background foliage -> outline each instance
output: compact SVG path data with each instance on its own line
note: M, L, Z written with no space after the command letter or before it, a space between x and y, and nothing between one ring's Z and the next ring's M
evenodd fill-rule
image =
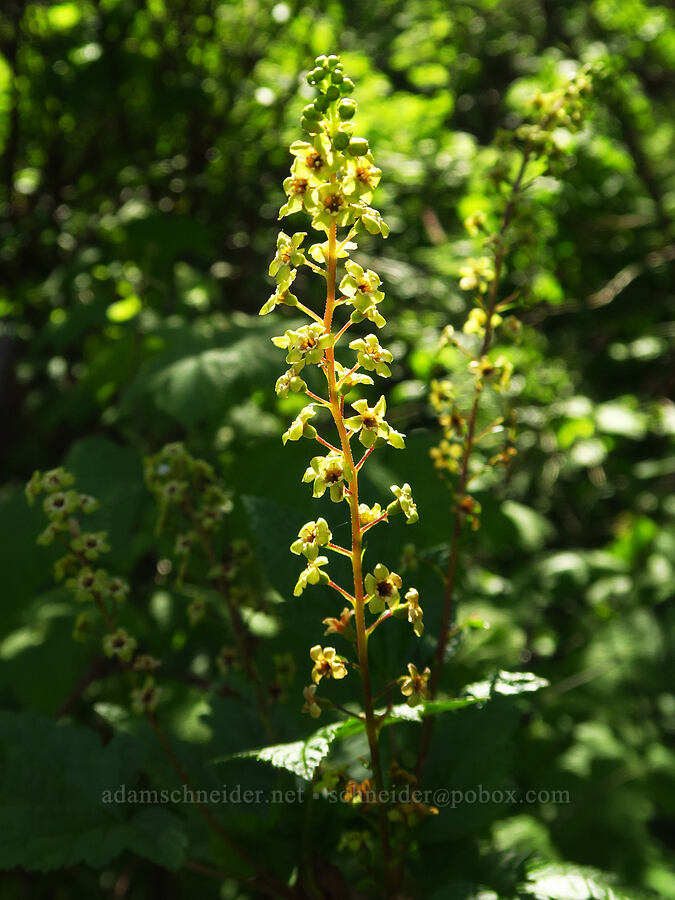
M0 337L2 625L0 629L0 897L74 896L245 896L187 871L173 874L187 841L207 840L190 809L125 809L103 814L91 790L145 776L171 784L172 774L142 726L127 719L93 648L72 643L73 609L63 589L52 587L50 551L34 547L42 513L27 508L21 487L33 470L64 462L102 506L91 520L110 533L110 566L132 578L137 632L158 649L170 639L189 678L172 682L167 714L181 751L207 783L293 784L293 778L243 759L222 771L206 761L265 743L257 723L221 692L203 693L198 683L215 678L219 640L206 625L191 629L153 533L155 509L143 482L142 457L177 439L216 465L233 497L228 537L249 539L265 583L255 625L267 680L274 682L274 654L292 653L299 670L276 714L281 740L296 740L313 728L298 712L309 646L319 638L318 620L335 612L325 589L292 600L296 565L286 547L314 510L297 483L305 464L305 448L290 444L281 456L280 435L297 406L272 392L281 362L269 340L276 327L256 315L271 286L265 272L275 244L282 182L306 93L301 78L316 53L339 52L357 85L358 118L384 174L377 201L393 232L387 242L361 254L385 279L388 346L394 351L391 423L410 435L405 462L391 453L370 464L371 487L381 491L413 471L421 520L413 538L420 554L444 562L451 503L427 456L438 434L428 399L429 382L458 362L437 344L444 324L462 322L466 299L457 287L459 267L470 249L461 221L484 205L485 171L498 160L490 142L535 86L549 90L582 62L603 59L613 72L594 97L592 121L569 148L564 176L539 180L532 191L511 287L530 290L522 342L506 349L519 372L514 384L519 453L504 484L481 497L484 526L463 544L459 618L476 613L492 626L455 642L446 688L453 691L503 669L529 669L552 683L523 706L506 698L439 719L430 767L439 784L570 790L571 804L490 805L445 811L414 835L413 867L422 897L510 897L529 878L528 897L610 897L589 872L523 868L536 857L604 869L632 888L675 898L672 870L675 698L667 665L673 637L675 420L673 389L674 133L668 79L675 63L673 11L641 0L475 0L450 4L432 0L302 3L259 0L86 0L53 4L7 0L0 11ZM280 859L303 810L239 808L222 813L252 847L265 815ZM416 572L431 636L441 588L431 567ZM327 868L342 826L330 809L320 823ZM49 843L60 804L70 809L68 852ZM409 536L393 527L372 540L394 560ZM407 650L396 631L380 664L390 670Z

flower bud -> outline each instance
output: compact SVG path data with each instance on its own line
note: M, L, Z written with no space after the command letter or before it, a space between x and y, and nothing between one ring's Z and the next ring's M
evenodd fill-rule
M340 90L335 84L330 84L325 91L325 95L330 102L334 101L338 99L340 95Z
M346 132L339 131L334 135L333 140L333 145L337 151L341 151L345 150L349 144L350 140L350 136Z
M318 121L321 117L321 111L317 108L315 104L310 104L305 106L302 112L303 117L313 121Z
M304 115L301 120L301 125L305 131L309 134L315 134L320 132L321 128L320 124L316 121L311 120Z
M353 156L357 157L366 155L369 150L369 146L368 141L364 138L352 137L348 146L348 152Z
M325 73L323 69L318 67L309 72L306 78L310 85L315 85L322 81L325 77Z
M339 64L339 58L336 54L332 54L327 57L328 58L324 57L325 61L326 59L327 64L330 69L335 69Z
M331 72L330 79L333 85L337 85L341 84L344 79L344 75L340 71L336 70Z
M348 94L353 91L355 86L353 81L347 77L344 77L340 85L340 89L342 94Z
M353 100L347 99L343 99L340 103L338 109L338 114L342 120L349 120L353 118L357 109L357 105Z
M329 106L329 100L324 94L320 94L314 99L313 103L314 107L321 112L325 112Z

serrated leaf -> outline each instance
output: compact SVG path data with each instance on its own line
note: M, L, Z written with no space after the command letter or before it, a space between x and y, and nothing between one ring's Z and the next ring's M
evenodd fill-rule
M222 762L236 758L252 758L286 770L310 782L317 767L328 754L332 745L336 740L350 737L365 730L364 722L353 718L342 722L332 723L319 729L307 739L258 749L245 751L215 759L213 763ZM420 723L424 717L455 709L459 709L476 702L477 698L468 697L458 699L428 702L412 708L406 704L375 710L376 717L386 716L379 727L385 727L400 721Z
M47 871L83 863L95 868L105 866L124 851L131 851L168 868L180 867L186 840L178 817L161 808L131 809L114 801L114 792L135 778L142 763L140 747L129 735L116 736L105 748L93 731L29 713L0 712L0 869L22 868L33 871Z
M351 722L338 722L321 728L307 739L283 744L269 746L261 749L245 751L214 760L214 762L224 761L235 758L254 758L262 762L266 762L278 768L282 768L307 780L311 780L314 772L320 763L328 754L331 744L340 736L345 736ZM352 725L351 734L363 729L354 719L355 729Z

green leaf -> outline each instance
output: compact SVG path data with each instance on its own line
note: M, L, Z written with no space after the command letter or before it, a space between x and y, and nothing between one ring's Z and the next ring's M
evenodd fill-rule
M548 681L531 673L508 672L502 670L491 680L475 683L466 687L465 692L477 700L486 700L497 695L511 696L526 692L535 692L549 685Z
M215 759L214 762L221 762L236 758L252 758L286 770L310 782L316 769L329 752L332 744L337 740L353 736L365 730L364 722L353 718L342 722L332 723L319 729L307 739L238 753ZM376 717L387 715L380 728L402 721L420 723L424 717L455 709L459 709L476 702L479 698L468 697L458 699L429 702L416 707L411 707L406 704L397 705L388 710L383 708L375 711Z
M254 758L262 762L266 762L277 768L282 768L311 782L314 772L320 763L328 754L332 743L339 737L345 737L351 722L338 722L321 728L307 739L283 744L270 746L257 750L249 750L216 760L216 762L234 758ZM349 734L363 729L354 719L356 728L352 727Z
M613 876L589 867L578 866L573 864L557 863L553 864L537 862L528 866L527 881L522 888L527 894L540 900L642 900L650 895L640 891L628 891L616 887Z
M237 758L252 758L286 770L307 780L311 780L317 767L328 754L333 743L337 740L350 737L365 730L364 722L351 718L342 722L332 723L319 729L307 739L245 751L215 758L214 763L223 762ZM530 673L515 673L500 671L493 679L472 685L466 689L466 696L460 698L430 701L414 707L402 704L386 709L375 710L376 717L387 716L380 724L380 728L400 722L420 723L428 716L463 708L498 695L511 695L538 690L548 685L547 681Z
M136 414L140 411L155 415L159 412L189 428L200 422L211 419L221 425L224 412L250 394L252 388L272 380L279 367L279 354L269 341L277 323L258 323L257 318L240 316L237 323L217 332L218 346L214 346L217 335L209 336L187 326L177 330L168 328L161 332L164 348L144 363L136 376L126 388L122 400L122 410Z
M103 867L125 851L130 851L174 870L180 866L187 839L177 816L159 807L140 809L115 802L115 792L135 779L142 761L140 745L127 735L117 736L104 748L94 731L28 713L0 712L0 869L22 868L34 871L45 871L85 863L95 868Z
M128 826L128 847L139 855L167 869L174 871L179 868L187 846L188 840L180 819L165 809L159 807L145 808L135 815Z

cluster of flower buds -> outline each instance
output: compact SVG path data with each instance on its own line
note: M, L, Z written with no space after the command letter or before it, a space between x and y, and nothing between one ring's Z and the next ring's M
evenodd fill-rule
M148 488L155 495L160 511L157 533L161 532L170 514L174 511L178 520L189 523L189 528L177 536L176 553L187 559L195 543L198 532L213 532L231 508L231 500L216 477L212 466L206 461L192 457L181 442L166 445L156 454L145 459L145 475Z
M374 384L374 377L389 378L394 355L381 345L376 334L371 332L348 343L355 356L345 365L335 359L336 346L347 328L366 321L379 329L386 324L379 307L385 297L378 274L350 258L360 232L387 236L389 231L379 212L371 204L381 175L365 139L355 134L353 120L357 107L351 96L354 87L336 56L320 56L306 78L318 94L303 110L302 125L310 139L293 143L290 148L293 159L290 175L283 183L287 197L279 218L303 211L311 217L312 228L326 238L305 246L306 232L280 233L269 273L275 280L276 288L259 312L262 316L283 305L310 318L308 324L294 326L272 340L284 352L288 370L277 379L276 394L307 393L311 399L283 434L283 442L307 439L321 443L326 452L313 457L303 477L317 499L327 494L334 503L348 502L352 524L352 548L335 545L329 524L322 518L304 524L290 550L306 559L293 593L298 596L310 585L329 585L350 603L338 616L325 619L326 634L338 634L362 650L372 629L391 616L407 617L418 637L424 631L418 593L413 587L401 599L402 579L380 563L363 579L360 556L362 534L399 512L410 525L419 519L409 484L391 486L395 499L385 507L358 502L358 472L372 451L383 446L404 449L406 438L387 421L385 396L375 401L351 396L354 389ZM316 646L311 649L313 683L305 689L305 711L316 717L323 706L316 696L317 684L324 678L342 679L348 673L347 663L333 647ZM298 269L304 265L326 281L326 307L319 315L292 292ZM351 558L354 577L354 594L334 583L327 572L329 550ZM308 390L308 368L315 366L324 373L328 390L325 398ZM338 437L334 444L320 435L321 415L330 413ZM343 307L348 311L347 321L334 332L333 320ZM361 612L367 609L376 619L367 629ZM356 437L364 449L360 460L355 463ZM354 414L345 417L346 400Z
M597 64L587 64L563 86L555 90L547 92L538 92L531 100L532 113L529 121L518 126L513 134L504 131L498 135L497 144L503 146L512 144L514 140L521 145L533 148L538 156L555 158L559 153L556 130L561 129L574 133L583 126L588 98L592 90L594 76L599 74Z
M35 472L25 488L29 503L34 503L37 497L44 493L43 509L50 522L38 538L38 544L46 545L58 542L64 546L65 554L55 562L54 573L56 581L63 581L77 602L86 606L77 616L73 635L75 640L82 641L91 635L99 635L105 657L118 660L123 666L131 669L135 678L137 672L152 673L161 663L150 655L137 653L138 642L127 630L117 625L119 607L126 599L129 592L128 583L121 577L112 575L105 569L96 564L100 555L110 550L105 532L86 531L82 525L81 516L95 511L99 505L97 499L73 489L74 477L61 467L44 473ZM132 708L140 712L152 712L159 702L159 691L151 674L147 674L143 687L132 691Z

